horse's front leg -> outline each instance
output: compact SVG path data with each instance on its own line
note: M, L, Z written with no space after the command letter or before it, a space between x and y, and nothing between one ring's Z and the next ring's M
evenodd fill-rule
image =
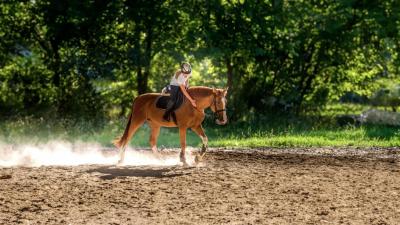
M150 123L151 131L151 133L149 141L151 149L154 155L159 156L159 153L157 149L157 139L160 132L160 126L156 126L156 125Z
M202 148L200 152L195 158L195 162L198 163L201 161L206 152L208 148L208 139L206 135L205 134L204 130L200 124L199 126L191 128L201 139L202 141Z
M124 146L120 148L119 153L119 159L117 165L120 166L123 164L125 155L126 146Z
M181 149L180 156L180 161L184 164L182 165L186 166L188 165L186 159L185 155L186 145L186 128L179 128L180 138Z

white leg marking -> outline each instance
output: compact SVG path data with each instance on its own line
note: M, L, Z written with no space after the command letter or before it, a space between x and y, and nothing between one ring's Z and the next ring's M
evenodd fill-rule
M122 164L124 160L125 152L125 148L127 147L124 147L120 149L119 154L119 158L120 158L118 162L118 164Z
M200 136L202 140L203 145L207 146L208 144L208 138L206 136L202 137L204 136Z

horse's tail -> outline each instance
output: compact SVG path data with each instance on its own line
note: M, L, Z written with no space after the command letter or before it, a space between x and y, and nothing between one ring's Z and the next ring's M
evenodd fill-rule
M133 119L133 115L135 107L135 104L136 100L140 97L136 97L138 98L135 98L132 104L131 111L130 115L129 116L128 122L125 129L123 134L122 137L116 138L113 142L114 145L118 148L119 148L123 147L127 145L130 138L129 135L129 131L131 127L131 124Z
M116 138L113 142L114 145L118 148L120 148L126 146L128 139L128 135L131 124L133 113L134 112L131 112L124 132L121 138Z
M129 141L138 129L146 120L147 116L146 112L148 109L149 103L153 102L155 98L153 97L156 95L151 95L145 94L139 96L134 100L132 104L131 111L125 130L122 136L123 137L118 138L113 142L116 147L118 148L125 147L129 142Z

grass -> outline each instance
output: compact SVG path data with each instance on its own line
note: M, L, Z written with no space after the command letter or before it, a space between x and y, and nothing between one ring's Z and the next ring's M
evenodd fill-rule
M361 127L363 128L349 128L341 130L322 130L314 131L296 132L277 135L262 135L244 138L239 136L228 138L217 139L212 145L218 146L257 147L263 147L267 146L274 147L319 147L330 146L335 147L346 146L369 147L394 147L400 145L399 133L395 130L390 130L389 133L394 133L397 135L379 136L370 136L370 128ZM385 130L388 128L376 128L374 132L380 132L380 130Z
M225 126L214 125L209 117L204 125L207 134L209 138L209 145L213 147L307 147L340 146L375 147L393 147L400 146L400 131L398 127L370 125L338 127L333 117L338 114L361 113L363 106L341 105L332 105L318 115L309 115L301 117L253 116L244 121L232 123ZM122 135L127 118L113 121L91 124L83 121L74 123L66 120L50 120L30 118L20 118L15 120L3 120L0 124L0 142L11 143L28 143L46 142L52 140L64 140L73 142L77 141L98 143L104 146L112 146L111 142L116 137ZM158 147L179 147L179 136L177 128L162 128L158 141ZM135 135L130 145L136 147L148 147L150 128L145 124ZM201 143L200 139L192 131L188 131L187 142L188 146L198 147Z

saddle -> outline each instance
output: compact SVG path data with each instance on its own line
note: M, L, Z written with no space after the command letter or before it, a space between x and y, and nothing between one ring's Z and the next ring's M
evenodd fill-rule
M157 96L156 103L156 107L163 110L167 109L167 106L170 99L170 96L168 95L162 95L158 97ZM183 99L178 99L173 108L174 111L178 109L179 109L183 102Z
M159 96L158 98L157 96L156 103L156 107L160 109L164 109L164 111L167 107L170 97L171 96Z
M168 121L172 118L175 124L177 124L177 120L176 116L175 111L180 108L184 101L184 96L182 92L180 92L174 88L174 90L169 90L170 95L168 96L162 95L158 97L157 98L155 103L156 107L157 108L165 110L163 117L164 120ZM172 94L172 99L171 97Z
M166 111L164 112L167 113L168 104L171 97L169 96L159 96L156 100L156 108L162 109ZM176 108L177 110L181 104L177 105L177 103L175 103L175 104L171 109L169 118L171 118L171 116L175 124L177 124L177 120L175 112Z

